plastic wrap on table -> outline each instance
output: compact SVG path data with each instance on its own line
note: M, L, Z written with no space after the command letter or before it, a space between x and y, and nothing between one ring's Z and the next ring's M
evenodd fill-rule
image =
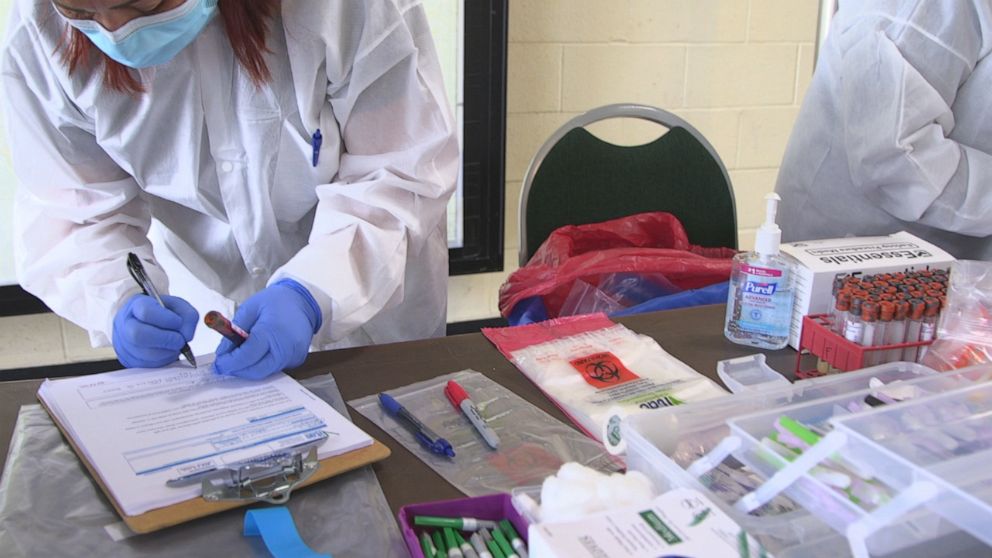
M388 391L390 395L437 434L451 443L456 455L450 458L431 453L417 442L406 427L385 413L374 395L350 401L352 407L380 427L459 490L471 497L498 492L510 492L513 487L541 483L544 478L557 472L562 464L571 461L605 472L616 472L621 468L600 445L478 372L467 370L441 376ZM449 380L455 380L464 388L487 422L501 438L499 450L490 449L462 413L454 408L444 395L443 388Z
M168 557L176 556L214 558L218 556L267 557L271 555L259 537L243 537L242 531L245 508L238 508L152 533L140 535L131 534L39 404L21 407L12 438L0 489L0 554L8 558L45 556ZM367 466L295 491L287 503L302 539L316 551L338 556L376 558L399 558L407 555L400 533L371 466ZM328 374L301 381L304 386L329 403L346 418L348 414L333 377ZM251 507L264 507L268 504L256 504Z
M707 248L691 244L680 222L671 213L651 212L598 223L562 227L553 232L525 266L515 271L501 287L499 305L502 315L509 318L517 305L528 299L540 297L549 318L563 316L562 308L576 281L582 281L599 289L618 302L626 307L636 303L629 299L635 295L643 297L653 290L660 297L729 280L731 259L736 252L729 248Z

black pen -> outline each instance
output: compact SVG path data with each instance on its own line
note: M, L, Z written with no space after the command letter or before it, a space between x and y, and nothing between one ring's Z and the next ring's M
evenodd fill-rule
M166 307L162 299L154 285L148 277L140 260L134 253L129 252L127 260L127 267L129 272L141 288L144 294L153 297L164 308ZM187 342L181 349L181 353L192 366L197 367L195 358Z

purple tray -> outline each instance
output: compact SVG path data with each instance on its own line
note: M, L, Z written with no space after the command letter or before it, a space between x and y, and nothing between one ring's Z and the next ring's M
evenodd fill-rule
M414 504L402 506L397 515L404 540L413 558L425 558L421 549L418 537L421 528L412 524L415 515L428 515L444 517L468 517L497 521L503 519L509 520L523 540L527 542L527 532L529 523L517 511L512 504L510 495L505 492L477 497Z

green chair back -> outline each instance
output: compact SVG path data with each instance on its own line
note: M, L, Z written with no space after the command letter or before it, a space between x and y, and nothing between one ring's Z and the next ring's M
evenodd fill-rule
M573 120L552 137L532 163L523 187L521 202L521 266L525 263L552 231L564 225L593 223L648 211L667 211L678 217L683 224L692 243L710 247L737 247L737 229L734 197L728 175L716 152L697 131L681 119L658 109L636 105L611 105ZM634 146L618 146L599 139L576 123L593 118L620 116L644 117L642 109L648 111L652 120L669 128L664 135L646 144Z

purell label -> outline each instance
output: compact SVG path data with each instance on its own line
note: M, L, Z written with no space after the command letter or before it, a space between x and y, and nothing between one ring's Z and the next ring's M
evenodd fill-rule
M748 280L743 286L744 293L772 296L776 291L777 287L777 283L773 282L759 282Z
M770 277L777 278L782 276L782 271L778 269L749 265L745 264L740 267L742 273L753 276L762 277Z

